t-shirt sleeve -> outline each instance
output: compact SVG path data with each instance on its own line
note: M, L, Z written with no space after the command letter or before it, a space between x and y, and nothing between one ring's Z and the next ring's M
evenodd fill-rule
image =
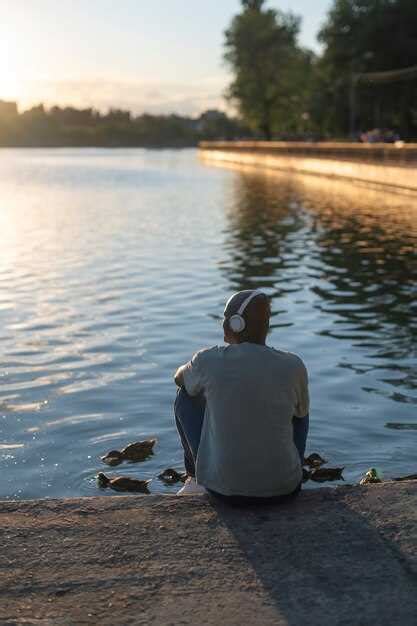
M200 351L194 355L192 359L187 363L185 365L183 369L183 375L185 390L191 396L196 396L204 389L202 367L202 352Z
M296 392L296 398L297 396L295 411L294 416L296 417L303 418L309 414L309 398L308 379L308 375L307 370L303 362L301 360L300 366L297 373Z

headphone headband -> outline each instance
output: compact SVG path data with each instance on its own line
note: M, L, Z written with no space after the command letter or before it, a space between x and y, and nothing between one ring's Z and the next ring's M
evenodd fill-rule
M252 300L253 298L264 293L259 290L256 290L246 298L241 305L237 313L237 315L242 315L248 305Z

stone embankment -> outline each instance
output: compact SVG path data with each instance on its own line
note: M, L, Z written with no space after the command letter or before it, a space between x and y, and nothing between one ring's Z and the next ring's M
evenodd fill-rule
M405 144L401 141L394 144L371 144L324 142L311 143L301 142L229 141L231 142L201 142L199 146L201 158L217 164L235 164L266 167L296 173L304 173L351 180L417 193L417 144Z
M33 624L55 626L89 624L111 625L146 624L165 625L172 624L313 626L415 626L417 622L417 481L305 491L293 503L257 508L231 508L202 496L177 498L172 496L124 496L0 503L0 519L2 555L0 561L0 625Z

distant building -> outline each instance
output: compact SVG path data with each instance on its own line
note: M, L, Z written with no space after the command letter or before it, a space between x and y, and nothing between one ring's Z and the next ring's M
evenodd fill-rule
M225 119L227 117L225 113L222 111L215 109L209 109L204 112L200 115L200 119L210 121L216 121Z
M209 109L201 114L197 121L197 130L204 133L208 128L212 128L220 124L224 124L224 122L228 119L225 113L221 111L214 109Z
M6 101L0 100L0 120L5 121L13 119L18 115L17 102Z

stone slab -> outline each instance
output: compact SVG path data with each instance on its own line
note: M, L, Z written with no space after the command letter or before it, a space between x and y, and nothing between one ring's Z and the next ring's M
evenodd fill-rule
M417 619L417 482L410 482L305 491L293 503L253 508L232 508L204 497L144 496L105 497L14 502L0 502L1 557L0 562L0 625L8 626L20 624L55 625L103 624L108 625L196 625L361 626L416 626Z

